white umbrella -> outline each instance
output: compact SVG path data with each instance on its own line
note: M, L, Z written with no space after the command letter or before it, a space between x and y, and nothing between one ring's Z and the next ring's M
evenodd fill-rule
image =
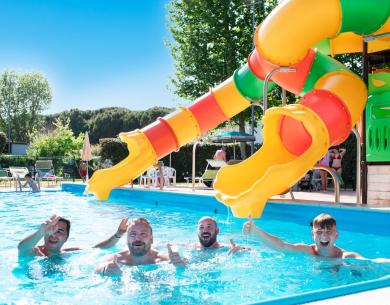
M82 161L86 161L87 163L87 171L86 180L88 183L88 160L89 162L92 158L91 149L88 132L85 132L85 134L81 156Z

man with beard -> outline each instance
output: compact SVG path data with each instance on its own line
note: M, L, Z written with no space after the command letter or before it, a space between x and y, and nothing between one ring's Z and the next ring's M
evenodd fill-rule
M151 225L145 218L137 218L130 223L127 232L127 243L128 249L124 250L109 257L104 264L96 268L96 272L103 275L121 275L122 271L119 264L131 266L150 264L155 264L168 261L176 265L180 265L184 264L178 252L173 251L170 244L167 245L168 251L168 257L151 248L153 241L153 234Z
M54 214L50 219L41 224L39 229L35 232L24 238L18 245L18 252L20 257L25 256L48 256L81 249L77 247L61 249L69 237L70 229L71 224L69 220ZM126 231L128 225L127 222L127 218L121 219L121 221L116 233L108 239L95 245L94 248L108 248L115 245ZM44 244L39 246L35 245L44 237Z
M230 247L228 254L228 256L240 250L248 250L248 248L241 247L235 244L231 238L230 241L230 246L225 245L221 244L217 241L217 237L219 230L217 223L214 218L207 216L203 216L198 222L198 226L197 231L199 242L192 245L192 248L199 249L215 249L226 248Z
M350 252L336 246L335 243L338 237L338 232L336 226L336 220L331 215L323 213L317 216L311 223L312 229L312 237L315 243L310 245L300 243L294 244L285 242L261 229L255 225L251 217L250 217L243 227L243 235L251 234L258 237L268 246L279 251L288 252L305 253L314 256L329 258L344 258L367 259L355 252ZM390 260L385 258L380 258L376 259L373 259L374 262L390 262Z

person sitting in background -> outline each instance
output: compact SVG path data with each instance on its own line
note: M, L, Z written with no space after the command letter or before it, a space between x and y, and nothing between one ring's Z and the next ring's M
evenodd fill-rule
M338 146L333 149L330 150L330 157L332 161L331 165L334 170L339 174L341 175L342 171L342 160L344 156L346 153L346 149L344 148L339 148Z
M81 248L76 247L61 249L69 237L71 224L69 220L57 215L53 215L51 218L42 223L37 231L24 238L18 245L18 250L19 256L49 256L62 253L78 250ZM108 248L115 245L126 231L128 225L127 222L127 218L122 219L118 228L115 234L106 240L95 245L93 248ZM35 245L44 237L44 241L43 245L37 246Z
M226 162L226 146L222 146L221 149L217 150L214 155L213 158L215 160L222 160Z
M40 188L39 181L34 181L30 173L27 173L25 176L26 182L22 185L21 181L20 176L17 176L17 182L21 192L23 187L29 187L32 192L40 192Z

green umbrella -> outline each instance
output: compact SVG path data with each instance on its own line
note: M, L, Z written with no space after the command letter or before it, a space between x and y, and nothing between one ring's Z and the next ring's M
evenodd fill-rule
M210 139L211 142L216 143L227 143L246 142L251 142L255 141L255 137L253 135L241 132L235 131L231 131L233 132L226 132L215 136L211 138ZM233 151L234 155L233 159L235 159L235 146Z

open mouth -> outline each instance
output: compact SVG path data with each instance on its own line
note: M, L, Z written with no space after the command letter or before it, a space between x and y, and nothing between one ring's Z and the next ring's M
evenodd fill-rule
M143 242L134 242L132 245L135 247L142 247L146 244Z
M211 236L211 234L209 233L203 233L202 236L203 239L209 239Z
M52 238L50 237L48 241L49 241L50 244L57 244L58 243L58 239Z
M326 247L328 246L330 242L328 241L320 241L321 246Z

